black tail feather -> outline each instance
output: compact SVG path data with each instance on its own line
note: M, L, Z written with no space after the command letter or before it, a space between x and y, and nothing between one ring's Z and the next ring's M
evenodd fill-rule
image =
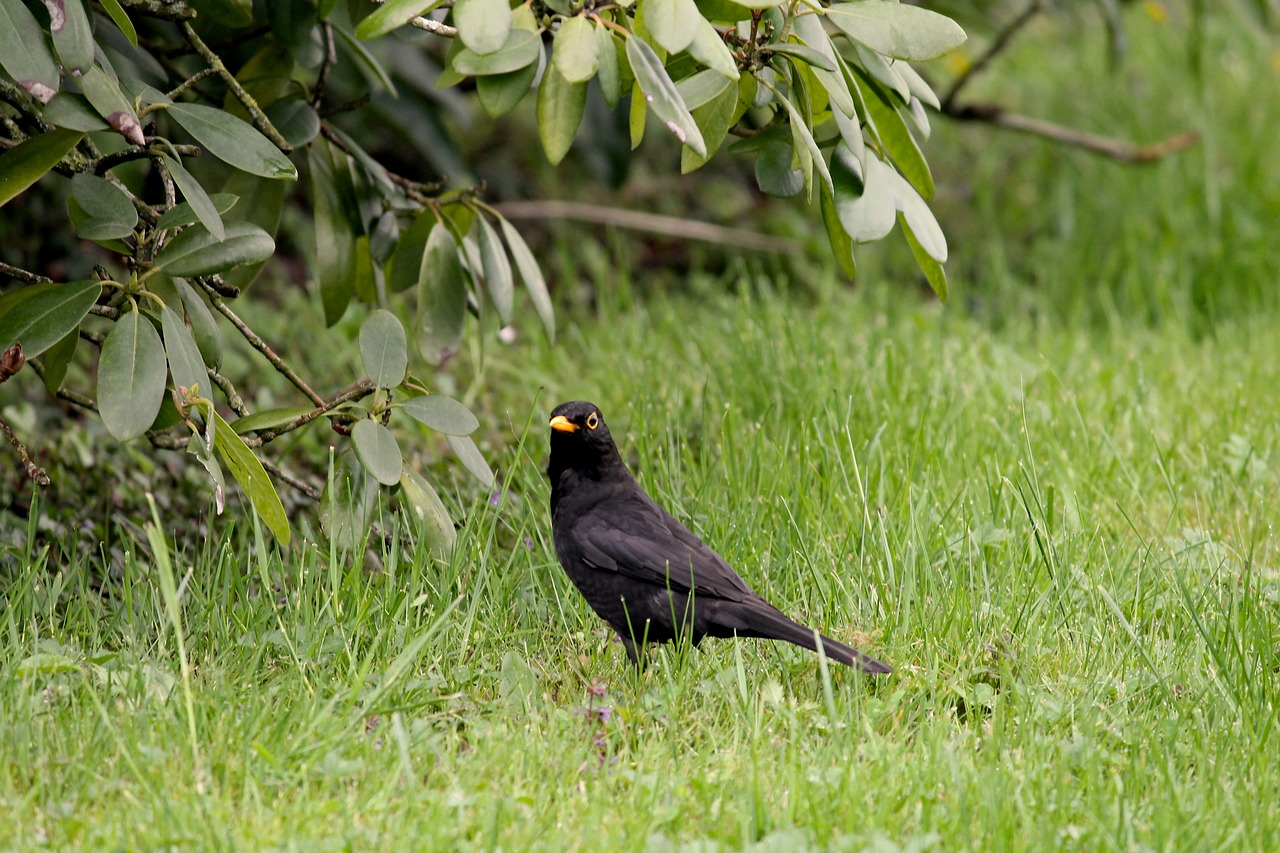
M743 605L737 614L743 627L735 631L741 636L785 641L817 653L818 645L815 631L791 620L771 605L761 602ZM823 654L829 659L853 667L870 674L887 674L893 671L891 666L826 636L817 634L821 641Z

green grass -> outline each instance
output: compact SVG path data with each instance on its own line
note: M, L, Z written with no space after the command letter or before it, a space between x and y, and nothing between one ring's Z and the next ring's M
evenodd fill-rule
M1171 328L1115 334L1006 328L997 334L955 312L838 294L815 307L769 296L650 300L648 313L605 315L554 350L537 341L490 354L492 372L527 366L549 383L510 403L510 432L496 461L508 492L499 506L466 505L456 558L445 567L397 544L377 551L382 571L310 543L280 555L247 530L203 546L172 530L168 547L128 555L107 593L90 587L103 568L95 555L9 552L6 562L34 567L9 578L0 623L7 650L0 668L0 803L10 843L19 848L338 848L671 849L702 838L730 846L953 849L1273 849L1280 841L1280 753L1274 738L1280 587L1275 538L1275 415L1280 399L1273 318L1240 321L1207 338ZM644 484L785 610L894 662L899 672L874 684L844 669L824 675L808 652L751 641L708 641L701 651L668 649L640 682L554 562L546 515L544 412L569 395L598 401ZM165 603L167 552L181 608Z

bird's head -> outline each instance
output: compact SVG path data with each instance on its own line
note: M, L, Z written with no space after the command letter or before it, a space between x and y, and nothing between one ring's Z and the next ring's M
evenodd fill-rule
M616 447L599 409L592 402L574 401L561 404L552 411L549 424L551 432L551 469L556 470L574 469L587 473L593 473L621 461Z

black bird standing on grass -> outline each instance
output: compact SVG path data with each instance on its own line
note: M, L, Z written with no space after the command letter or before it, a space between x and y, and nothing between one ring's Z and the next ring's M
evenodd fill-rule
M694 646L705 636L722 637L740 636L784 641L816 651L815 632L793 621L753 591L719 555L651 499L637 483L623 461L595 404L578 401L561 404L551 413L550 502L555 549L562 566L595 612L617 631L632 663L641 668L644 642L669 642L687 632ZM870 673L890 673L891 666L821 635L825 657Z

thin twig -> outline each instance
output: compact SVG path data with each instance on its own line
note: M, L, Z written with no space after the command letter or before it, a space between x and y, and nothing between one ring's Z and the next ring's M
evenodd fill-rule
M258 128L283 152L292 152L292 147L274 126L253 98L226 67L219 56L204 43L189 22L183 21L181 26L184 34L191 45L205 60L213 68L217 70L218 75L250 114Z
M323 25L325 51L310 101L313 108L318 108L326 91L329 73L337 61L336 45L333 32L332 24L327 21Z
M7 264L0 260L0 275L32 284L45 283L51 282L53 280L47 277Z
M240 417L247 417L250 413L242 398L229 378L212 369L206 369L210 379L225 395L228 405Z
M85 170L97 175L103 175L111 169L123 163L136 160L153 158L163 153L170 153L167 147L159 146L152 147L130 146L115 152L86 162ZM184 156L197 156L201 151L199 146L187 144L176 144L172 147L180 154Z
M297 476L290 473L276 463L266 458L260 458L259 460L265 469L282 481L307 495L311 499L318 502L322 495L321 490L308 483Z
M44 469L36 465L30 457L26 449L6 421L0 418L0 427L8 438L11 444L19 456L29 477L41 486L49 486L51 481Z
M989 65L993 59L1006 49L1015 35L1025 27L1045 7L1045 0L1030 0L1029 5L997 34L985 52L972 62L955 80L941 102L941 112L948 113L959 93L972 79Z
M457 35L457 31L455 27L449 26L421 16L415 16L406 22L414 27L433 34L448 37L453 37ZM386 2L386 0L374 0L375 3L381 4Z
M229 320L252 347L257 350L271 363L274 368L307 397L315 406L324 406L325 402L307 383L298 376L278 354L230 308L212 285L202 279L196 279L204 288L213 306Z
M701 241L751 250L789 254L802 254L803 246L797 241L768 235L746 229L732 228L694 220L571 201L549 200L505 202L495 207L505 218L524 220L567 219L658 234L680 239Z
M206 67L188 78L166 94L169 99L176 101L188 89L207 77L218 74L218 70L213 67Z
M332 398L310 411L276 427L259 431L256 435L265 444L279 436L305 425L346 403L361 399L374 391L372 381L366 378L341 391Z
M1201 139L1198 131L1188 131L1154 143L1142 144L1091 133L1048 121L1011 112L995 105L964 105L947 114L960 121L977 121L1067 144L1123 162L1139 164L1153 162L1194 145Z

